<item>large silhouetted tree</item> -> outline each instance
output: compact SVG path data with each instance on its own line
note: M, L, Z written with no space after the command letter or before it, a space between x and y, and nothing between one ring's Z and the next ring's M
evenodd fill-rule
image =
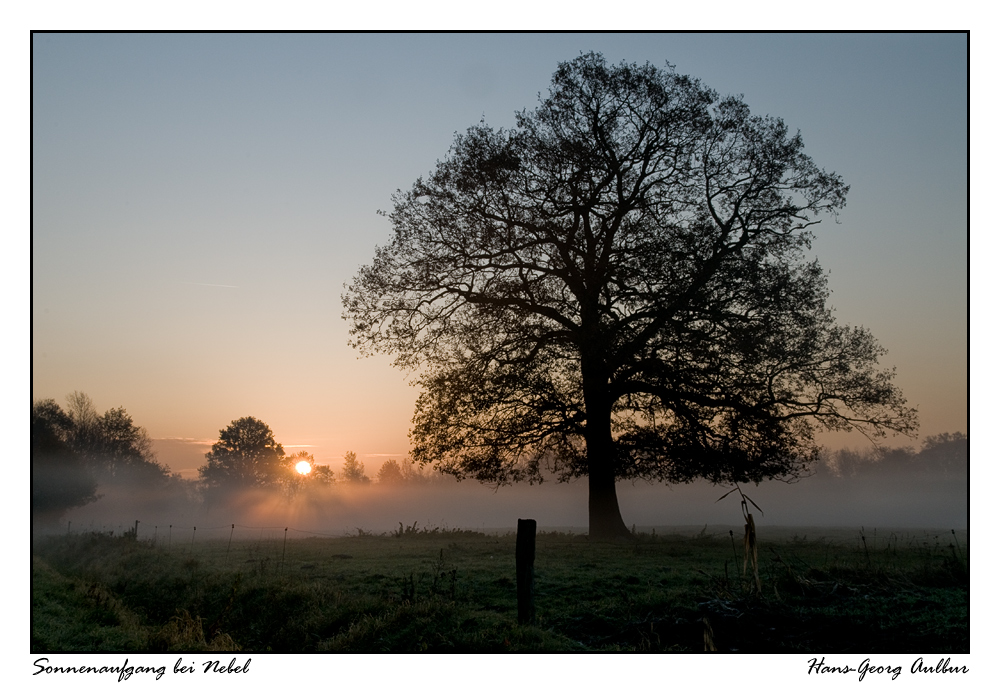
M421 388L412 429L413 457L454 475L497 483L541 479L545 469L562 478L588 477L591 536L627 535L616 497L615 480L641 478L678 482L702 476L716 482L758 482L765 478L792 477L815 452L814 429L861 430L875 439L887 430L910 433L917 418L892 382L894 372L876 365L884 351L866 329L838 326L826 305L827 283L819 264L802 258L820 216L842 208L848 188L838 175L818 169L780 119L752 115L740 97L719 97L696 80L645 64L610 65L593 52L557 67L549 92L534 111L521 111L512 130L495 130L483 122L456 136L453 146L429 177L394 195L393 236L351 283L342 299L354 346L367 353L392 353L396 365L418 370Z
M265 423L253 417L242 417L220 431L220 438L206 455L207 463L198 469L202 482L211 489L238 489L277 484L286 473L288 465L283 458L284 452L281 444L277 443L271 430Z

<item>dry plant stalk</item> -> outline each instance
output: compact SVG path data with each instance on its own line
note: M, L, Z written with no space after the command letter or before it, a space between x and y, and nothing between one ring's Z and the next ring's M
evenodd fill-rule
M714 642L714 634L708 619L707 617L703 617L702 619L704 630L704 648L705 652L717 652L717 648Z
M733 492L739 492L741 499L741 508L745 521L743 574L745 577L748 560L753 570L757 594L760 597L762 590L758 568L758 559L757 536L753 516L749 512L748 502L754 506L763 516L763 512L758 505L744 493L738 483L736 486L718 499L720 501Z

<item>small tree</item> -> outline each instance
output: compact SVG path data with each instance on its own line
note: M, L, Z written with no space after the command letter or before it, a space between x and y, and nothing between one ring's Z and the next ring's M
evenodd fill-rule
M199 475L204 485L210 488L247 488L271 485L281 481L285 464L282 458L284 452L281 444L277 443L271 430L267 424L253 417L242 417L220 431L220 438L206 455L207 464L199 468Z
M288 493L293 494L308 488L329 486L335 483L334 474L330 467L325 465L316 465L314 456L304 450L282 459L282 468L281 483ZM309 463L309 471L304 474L297 469L300 462Z
M794 477L816 453L815 429L860 430L876 440L888 431L913 434L917 418L878 361L885 352L866 329L838 326L826 302L828 288L822 267L802 257L820 217L844 207L848 187L839 176L821 169L803 152L803 141L778 118L754 116L739 97L722 98L692 78L645 64L608 65L600 54L590 53L558 66L548 94L534 111L520 111L513 130L495 130L483 122L460 135L432 173L393 197L392 240L359 272L342 299L354 345L367 353L392 353L397 366L417 370L421 388L412 429L413 459L454 475L496 483L542 480L545 469L562 479L587 477L591 536L628 536L616 496L616 480L640 478L682 483L697 477L738 483Z
M151 441L145 428L135 425L132 418L123 407L107 410L98 421L98 440L95 465L103 470L112 478L119 478L131 476L146 477L165 477L168 471L156 462L152 449Z
M343 480L348 483L363 484L369 484L371 479L364 474L364 464L360 463L356 454L352 451L348 451L345 455L344 460L344 465L341 472Z
M397 461L392 458L383 463L378 472L376 477L379 484L392 485L401 484L406 480L405 473Z
M67 408L67 414L71 421L71 429L68 436L68 441L74 450L81 454L84 458L93 459L99 448L100 440L100 416L97 412L91 399L85 392L75 391L66 396Z

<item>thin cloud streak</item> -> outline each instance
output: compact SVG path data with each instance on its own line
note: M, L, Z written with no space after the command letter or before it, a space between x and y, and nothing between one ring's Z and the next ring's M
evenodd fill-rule
M205 283L186 281L180 281L184 284L188 284L195 285L212 287L231 288L238 288L239 286L230 285L224 284L219 284Z
M214 444L218 439L191 438L187 437L152 437L151 439L157 440L182 442L183 443L209 445Z

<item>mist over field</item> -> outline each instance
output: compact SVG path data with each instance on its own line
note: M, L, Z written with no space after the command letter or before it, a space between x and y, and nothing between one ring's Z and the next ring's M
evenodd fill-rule
M50 530L104 530L119 533L140 519L139 535L180 542L233 533L235 539L281 537L288 526L290 539L312 533L339 535L398 530L399 525L493 531L516 528L517 518L535 518L540 528L587 532L587 482L522 484L497 489L472 481L440 481L417 484L339 484L290 496L265 490L250 490L215 503L205 501L192 483L176 480L155 490L127 486L100 488L98 501L69 511ZM810 475L794 483L771 481L741 488L763 510L763 514L751 508L758 526L819 526L966 529L968 525L968 470L893 466L884 463L870 465L863 472L837 473L823 464ZM671 486L641 482L620 482L617 488L624 521L642 530L682 526L727 525L742 531L743 520L737 493L717 500L732 488L701 482Z

